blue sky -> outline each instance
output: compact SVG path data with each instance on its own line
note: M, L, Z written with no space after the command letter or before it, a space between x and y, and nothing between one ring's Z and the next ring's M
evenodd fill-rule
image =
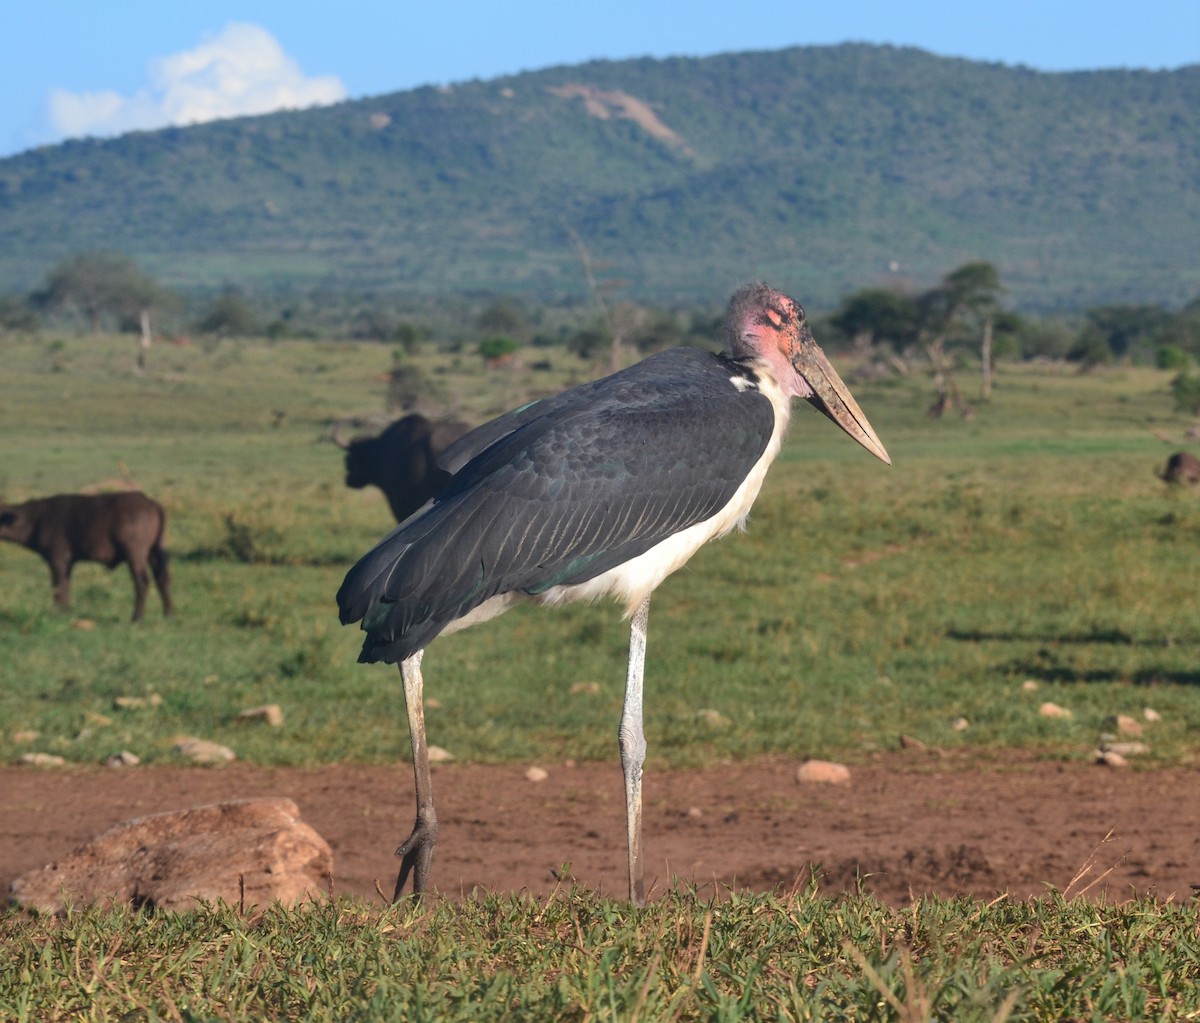
M319 5L286 0L111 0L107 3L81 3L77 0L0 0L0 157L77 134L110 135L127 130L320 103L603 58L692 55L857 41L917 46L935 53L1057 71L1121 67L1167 69L1200 62L1200 0L989 2L952 4L930 0L765 0L665 2L654 0L602 0L594 4L536 0L438 0L351 0Z

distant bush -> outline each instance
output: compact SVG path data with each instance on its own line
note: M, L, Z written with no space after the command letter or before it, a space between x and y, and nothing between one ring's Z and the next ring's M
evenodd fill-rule
M517 341L509 337L497 336L483 339L479 344L479 353L486 361L501 360L516 352L519 346Z
M1181 348L1175 345L1162 345L1157 351L1155 357L1155 364L1159 369L1170 370L1185 370L1191 363L1191 356Z

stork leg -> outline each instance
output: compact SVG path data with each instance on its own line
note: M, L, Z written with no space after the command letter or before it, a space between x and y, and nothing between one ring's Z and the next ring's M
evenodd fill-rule
M619 743L626 798L628 854L629 900L638 906L644 905L644 878L641 834L642 816L642 778L646 749L643 721L643 689L647 626L650 599L648 595L638 606L632 616L626 688L619 733Z
M421 670L423 650L400 663L411 741L416 793L416 817L411 835L396 849L396 855L403 858L392 901L399 901L410 872L414 875L413 894L418 900L427 889L431 864L438 834L438 824L434 805L423 709L423 682Z

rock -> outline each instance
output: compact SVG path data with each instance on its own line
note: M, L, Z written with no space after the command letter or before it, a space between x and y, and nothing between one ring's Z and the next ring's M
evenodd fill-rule
M1062 707L1052 702L1047 701L1041 704L1038 711L1041 716L1052 718L1068 718L1072 717L1072 712L1068 709Z
M176 910L193 909L198 902L222 900L234 906L265 906L276 900L293 906L324 898L332 872L332 851L323 838L301 820L295 802L279 797L227 802L135 819L116 825L49 866L23 874L10 884L10 894L18 905L51 913L62 913L67 903L80 907L106 901Z
M1118 734L1137 737L1143 735L1143 725L1130 716L1122 714L1108 716L1103 723L1103 727L1115 730Z
M96 623L92 620L81 618L73 621L72 628L81 631L91 631L96 627Z
M538 783L545 781L549 776L548 772L543 768L539 766L531 766L524 771L524 776L528 781Z
M728 727L731 723L730 719L717 710L709 708L704 708L696 712L696 718L711 728L723 728Z
M1095 754L1095 762L1100 765L1112 767L1126 767L1129 763L1122 755L1110 749L1111 750L1097 750Z
M1027 692L1035 692L1039 687L1038 681L1033 680L1027 680L1022 683L1022 689Z
M260 721L272 727L280 727L283 722L283 714L281 708L276 704L271 704L245 709L237 714L237 719L241 721Z
M850 780L850 771L846 766L837 763L814 759L810 759L802 764L798 768L796 777L798 781L803 782L834 784L847 784Z
M106 767L115 768L131 767L139 765L141 761L137 755L127 750L123 750L106 758L104 762Z
M1105 741L1100 748L1104 752L1113 752L1124 758L1131 756L1143 755L1149 752L1149 746L1145 743L1133 741Z
M118 709L128 710L133 709L142 709L148 707L159 707L163 701L159 694L155 693L147 697L121 696L114 698L114 706Z
M19 755L15 760L14 764L42 767L56 767L63 766L66 762L64 758L60 756L39 752L32 752Z
M1150 723L1157 723L1162 721L1161 714L1154 709L1148 707L1143 709L1143 716L1146 721Z
M703 816L703 812L698 806L692 806L687 810L686 816L691 819L698 819Z
M430 745L427 750L429 762L434 763L452 762L455 758L450 752L440 746Z
M963 717L959 717L950 722L949 726L952 731L957 732L962 732L968 729L970 724L967 718Z
M198 764L221 764L236 760L236 755L233 751L226 747L211 741L192 737L177 737L173 747L174 751L180 755Z
M113 725L113 720L105 715L90 711L85 714L85 721L90 725L98 727L105 727Z

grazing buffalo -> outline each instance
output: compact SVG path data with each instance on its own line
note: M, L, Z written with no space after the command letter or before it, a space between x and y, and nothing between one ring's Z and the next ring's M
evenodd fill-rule
M1186 452L1177 452L1169 457L1163 472L1159 474L1161 479L1170 484L1191 483L1200 482L1200 459Z
M133 491L93 495L75 494L46 497L12 505L0 503L0 538L24 545L39 554L50 567L56 603L65 610L69 605L70 572L77 561L94 561L112 569L124 561L129 567L135 587L134 622L142 619L150 569L161 597L165 615L171 612L167 551L162 547L166 520L164 508L141 492Z
M344 441L336 427L333 433L334 441L345 449L346 485L352 488L362 488L372 484L382 490L397 521L402 521L437 493L449 480L449 475L437 466L437 460L443 450L470 429L466 424L450 421L434 423L423 416L413 413L393 422L378 436Z

